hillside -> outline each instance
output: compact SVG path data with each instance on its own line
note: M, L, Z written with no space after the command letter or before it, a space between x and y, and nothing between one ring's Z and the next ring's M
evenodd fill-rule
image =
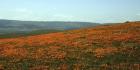
M105 25L88 28L73 30L63 32L46 34L31 36L15 38L7 39L0 39L0 68L6 70L138 70L140 67L140 34L140 22L129 22L125 23L110 25Z
M0 35L2 34L17 33L24 33L33 31L38 30L68 30L82 28L96 26L100 24L96 23L84 22L70 22L56 21L26 21L12 20L8 20L0 19Z

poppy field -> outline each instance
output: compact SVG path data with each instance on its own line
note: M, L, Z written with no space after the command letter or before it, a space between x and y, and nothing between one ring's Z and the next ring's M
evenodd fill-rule
M43 34L31 36L12 38L8 38L0 39L0 70L139 70L140 68L140 22L128 22L126 23L115 24L109 25L103 25L94 27L72 30L54 33L47 34Z

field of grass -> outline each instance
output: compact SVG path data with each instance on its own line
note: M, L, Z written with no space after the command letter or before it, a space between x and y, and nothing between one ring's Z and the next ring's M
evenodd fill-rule
M125 23L112 25L104 26L98 26L93 28L89 28L74 30L67 31L55 33L37 35L14 38L7 39L9 38L4 39L0 39L0 69L3 70L139 70L140 68L140 34L140 23L138 22L128 22L130 23Z

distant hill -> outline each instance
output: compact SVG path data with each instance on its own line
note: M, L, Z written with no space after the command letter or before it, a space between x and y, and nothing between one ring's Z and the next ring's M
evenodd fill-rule
M19 33L24 32L28 32L36 30L68 30L82 28L90 27L100 25L97 23L83 22L65 22L61 21L63 22L59 21L26 21L12 20L5 20L1 19L0 22L0 34L10 33L21 32Z
M140 22L127 22L127 23L108 25L97 26L92 28L88 28L72 30L62 32L46 34L37 35L24 37L5 39L0 39L0 69L5 70L19 70L17 69L26 70L139 70L140 64L140 34Z

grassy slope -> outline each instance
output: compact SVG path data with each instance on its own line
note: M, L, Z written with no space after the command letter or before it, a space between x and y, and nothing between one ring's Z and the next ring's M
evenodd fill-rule
M79 70L83 69L84 70L100 70L105 68L110 69L113 67L113 69L119 70L123 69L124 70L130 70L126 68L130 67L129 63L130 64L135 64L135 66L132 66L133 69L137 67L137 64L140 64L140 34L140 24L138 21L137 23L133 22L131 23L118 24L107 26L98 26L94 28L90 28L84 29L74 30L63 32L47 34L39 35L25 37L6 39L0 39L0 67L5 69L8 70L19 70L21 69L26 70L30 69L31 70L36 70L34 69L41 70L48 70L46 69L55 70L72 70L74 69ZM118 68L118 64L120 64L120 68Z

